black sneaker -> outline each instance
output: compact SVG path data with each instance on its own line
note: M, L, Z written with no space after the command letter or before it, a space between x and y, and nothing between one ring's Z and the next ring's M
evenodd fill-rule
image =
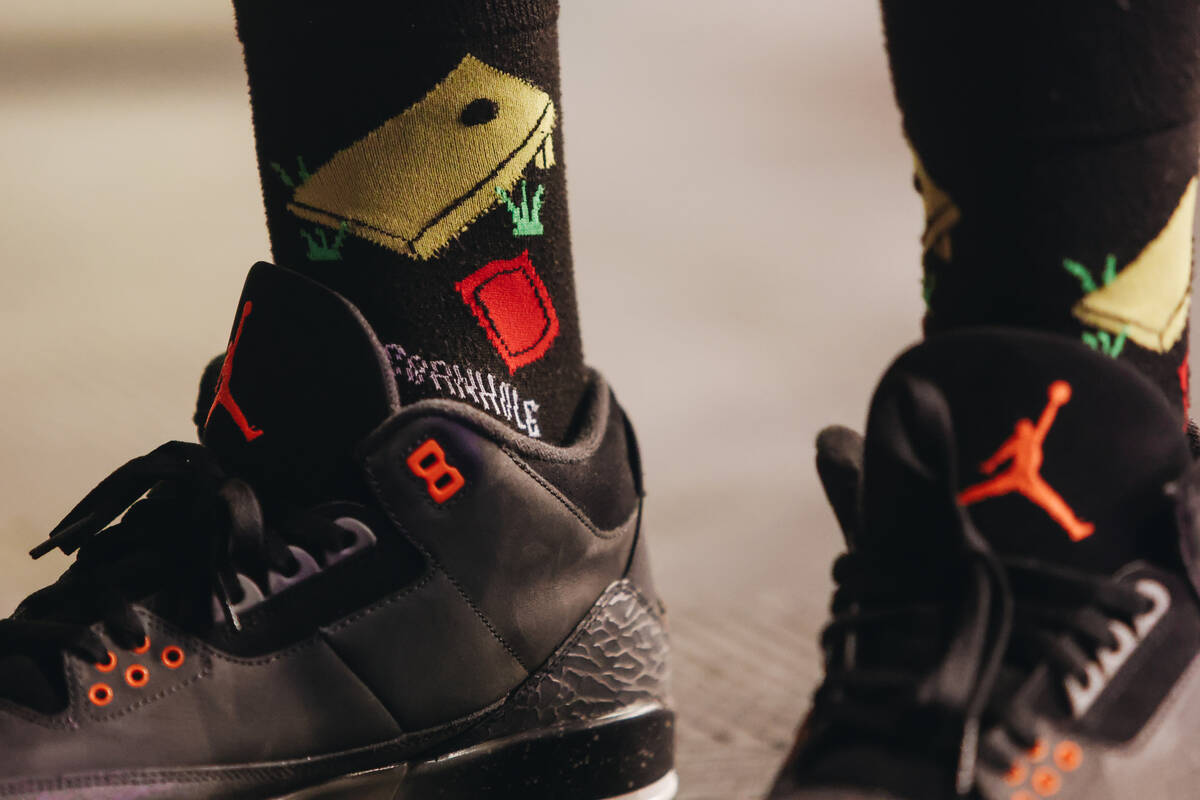
M872 402L865 443L843 429L822 434L818 466L846 534L850 551L836 562L832 620L823 635L827 675L770 797L776 800L1041 800L1179 799L1200 797L1200 757L1193 756L1200 730L1200 468L1193 466L1181 419L1154 386L1129 367L1064 338L1023 332L983 331L941 335L903 354L885 375Z
M545 446L464 402L425 401L401 408L389 356L354 308L338 296L288 271L260 263L248 277L201 445L171 443L118 469L75 508L33 555L60 548L76 560L57 583L30 596L0 628L0 797L65 798L612 798L652 800L674 796L673 719L667 696L667 639L640 532L642 490L636 448L628 422L599 375L594 377L573 445Z

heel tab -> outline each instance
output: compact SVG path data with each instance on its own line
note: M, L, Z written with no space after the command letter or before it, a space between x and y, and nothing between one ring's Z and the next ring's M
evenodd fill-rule
M633 477L635 490L639 498L645 498L645 492L641 454L635 430L629 417L617 401L615 395L610 391L610 401L620 414L623 422L626 438L626 448L630 469Z
M858 536L861 523L860 516L860 491L862 479L864 442L863 437L854 430L841 426L831 426L821 430L816 439L816 467L823 489L836 517L848 546L853 547Z
M654 610L660 615L665 615L666 607L656 589L647 546L645 542L645 533L642 526L644 512L643 501L639 500L637 512L637 524L634 534L629 557L624 574L625 578L654 605Z

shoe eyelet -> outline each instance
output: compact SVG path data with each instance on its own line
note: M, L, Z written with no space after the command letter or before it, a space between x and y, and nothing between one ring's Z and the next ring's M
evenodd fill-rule
M142 644L137 647L132 649L131 652L138 654L145 654L150 650L151 644L149 637L148 636L143 639Z
M96 662L95 667L99 672L106 673L112 672L118 666L118 660L116 656L112 651L108 651L106 660L102 662Z
M1007 784L1014 787L1022 785L1028 775L1028 769L1023 761L1018 761L1012 763L1004 775L1004 779Z
M162 663L167 667L171 669L177 669L181 667L185 660L185 655L182 649L177 646L169 646L163 650L161 657Z
M136 688L144 687L148 683L150 675L148 670L144 667L140 665L134 664L127 668L125 672L125 679L129 686Z
M1075 741L1065 740L1057 745L1054 750L1054 762L1063 772L1072 772L1081 766L1083 759L1083 750Z
M1043 739L1039 738L1028 752L1027 755L1032 762L1038 763L1046 759L1049 754L1049 747L1047 742Z
M358 552L366 549L375 545L378 538L367 524L353 517L340 517L333 522L344 531L340 549L325 552L326 565L331 566Z
M113 690L107 684L101 683L96 683L88 690L88 698L95 706L102 707L107 705L113 700L114 694Z
M1061 787L1062 783L1061 777L1052 769L1045 767L1038 767L1034 771L1031 777L1031 785L1037 794L1043 797L1049 797L1057 793Z
M268 588L271 595L275 595L319 572L321 567L314 558L304 549L294 545L288 545L289 552L295 563L295 569L289 574L278 573L272 570L268 574Z

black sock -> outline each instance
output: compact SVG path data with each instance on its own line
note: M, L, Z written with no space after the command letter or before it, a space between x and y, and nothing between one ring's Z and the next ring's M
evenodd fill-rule
M1061 332L1138 366L1187 414L1189 290L1200 115L1200 13L1195 4L1168 0L1028 0L982 6L949 0L882 0L893 78L908 137L917 158L917 182L928 211L924 261L927 333L977 324L1017 325Z
M557 30L558 0L437 0L382 2L367 0L233 0L249 78L259 165L272 248L277 262L333 288L358 306L391 353L402 400L453 398L476 405L530 435L558 442L568 436L585 383L572 272L562 145Z

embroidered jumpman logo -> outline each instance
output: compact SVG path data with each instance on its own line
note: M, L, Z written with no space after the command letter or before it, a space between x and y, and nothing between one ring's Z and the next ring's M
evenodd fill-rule
M1072 541L1079 541L1094 533L1094 525L1081 521L1063 499L1039 474L1044 460L1042 445L1060 407L1071 399L1071 386L1060 379L1049 386L1049 401L1036 425L1028 417L1018 420L1013 434L980 468L983 473L991 475L1005 462L1010 462L1007 469L991 478L964 490L958 496L958 501L965 505L1015 492L1020 493L1037 505L1066 530Z
M250 314L252 307L252 301L245 302L234 339L230 342L219 376L216 396L205 423L206 429L214 413L219 406L224 407L241 431L247 441L253 441L265 432L250 424L234 398L230 386L234 357L246 319Z

